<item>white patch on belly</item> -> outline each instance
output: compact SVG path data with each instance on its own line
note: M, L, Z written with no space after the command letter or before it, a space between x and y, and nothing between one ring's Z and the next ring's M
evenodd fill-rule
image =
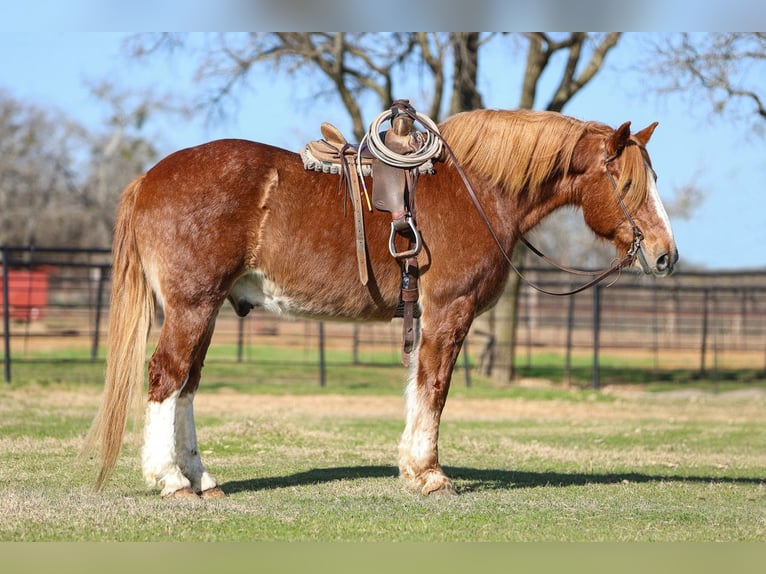
M259 270L252 270L238 279L230 291L230 295L235 302L245 301L252 306L260 306L273 313L290 315L301 312L302 308L290 299L277 284L270 280Z

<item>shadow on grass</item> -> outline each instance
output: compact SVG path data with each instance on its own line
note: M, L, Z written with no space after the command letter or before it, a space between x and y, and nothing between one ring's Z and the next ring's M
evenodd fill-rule
M458 491L462 493L486 490L500 490L521 488L582 486L590 484L620 484L626 481L633 483L674 482L756 485L766 482L766 478L752 478L742 477L647 474L631 472L619 473L593 473L530 472L458 467L445 467L445 471L456 483ZM283 488L294 486L304 486L337 481L376 478L398 478L398 469L393 466L345 466L343 467L319 468L280 477L270 477L228 482L220 486L227 494Z

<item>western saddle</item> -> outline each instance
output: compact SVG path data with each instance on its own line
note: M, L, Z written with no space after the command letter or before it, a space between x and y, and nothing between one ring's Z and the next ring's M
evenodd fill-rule
M420 315L417 307L419 272L417 258L423 244L416 224L415 193L418 176L434 172L433 161L441 161L441 139L436 126L429 118L417 113L407 100L395 100L388 111L378 116L359 145L350 144L337 128L328 123L321 124L322 139L308 143L300 153L307 170L340 175L339 188L345 185L351 200L354 212L356 252L359 278L365 286L368 281L368 266L363 212L364 208L390 212L392 216L389 251L402 267L402 283L400 304L396 314L404 319L402 362L407 366L415 341L414 319ZM373 187L371 201L364 179L372 175ZM407 247L401 250L396 247L397 237L403 237L407 242ZM386 132L379 132L380 124L389 120L391 126ZM415 120L426 127L426 133L414 130Z

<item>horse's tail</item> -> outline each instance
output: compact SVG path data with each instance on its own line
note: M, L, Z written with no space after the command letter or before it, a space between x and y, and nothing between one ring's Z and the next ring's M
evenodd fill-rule
M154 296L145 276L136 242L133 213L136 199L144 176L140 176L130 183L123 192L118 210L113 241L112 292L108 336L105 385L99 410L86 439L84 454L89 455L97 452L100 465L96 480L96 488L100 490L114 469L121 449L129 412L133 406L137 414L136 423L140 422L143 391L147 340L154 313Z

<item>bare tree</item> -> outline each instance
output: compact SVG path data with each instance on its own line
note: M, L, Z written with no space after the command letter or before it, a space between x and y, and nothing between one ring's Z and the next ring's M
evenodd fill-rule
M0 244L47 244L61 241L61 234L65 234L72 205L78 203L78 190L73 151L77 146L71 144L83 141L84 131L75 123L58 117L39 108L16 101L7 94L0 93ZM51 225L53 219L59 220L60 225Z
M396 72L420 49L428 49L434 68L443 56L443 47L418 34L329 33L220 33L209 36L204 53L200 57L195 77L208 87L198 103L210 110L218 113L240 95L237 89L247 84L255 69L293 75L301 71L303 81L314 82L316 98L339 99L351 119L355 136L361 140L367 128L360 101L367 97L375 97L381 109L389 108L394 98L393 93ZM186 36L175 34L140 34L129 40L128 48L133 55L142 57L192 44L193 40Z
M439 120L445 111L448 115L482 106L482 97L477 87L481 48L492 41L503 41L502 34L470 32L368 33L222 33L208 35L199 56L196 78L207 87L199 102L209 109L219 110L237 98L237 88L244 86L259 66L271 66L271 71L292 74L303 72L302 80L316 81L316 97L338 98L352 120L355 134L360 140L366 128L360 101L369 97L376 99L380 109L386 109L414 69L423 84L430 84L428 114ZM528 45L524 80L516 100L510 93L508 107L541 108L558 111L598 73L607 55L618 43L621 33L591 34L578 32L561 34L535 33L516 35ZM194 50L194 38L186 34L139 34L129 39L127 47L132 55L140 58L181 49ZM561 78L554 92L541 105L537 102L541 77L558 54L566 54L565 63L557 73ZM445 82L448 77L452 78L449 104L444 107ZM516 57L509 49L509 58Z
M105 131L101 133L92 132L58 111L42 109L22 103L5 94L0 94L0 244L55 246L104 246L110 244L116 206L122 187L158 158L155 147L142 137L141 130L149 113L156 108L150 97L120 94L107 85L100 85L93 90L99 99L108 103L110 109Z
M106 106L107 116L102 132L88 134L88 159L83 171L81 184L82 209L90 221L88 239L91 245L110 245L114 219L121 191L126 184L158 159L159 153L154 143L143 131L151 116L161 113L174 114L183 113L183 106L177 105L171 97L158 97L153 94L119 90L106 81L90 86L95 99Z
M535 105L542 74L549 69L552 57L559 53L566 54L566 61L559 73L560 79L554 92L542 107L552 111L562 111L567 102L592 80L602 67L607 55L618 43L621 33L610 33L602 35L593 35L577 32L556 36L546 33L527 33L528 45L526 67L519 103L519 108L532 109Z
M594 78L603 65L607 55L619 42L620 33L597 34L575 33L556 35L541 33L526 34L527 45L526 66L519 96L519 107L529 109L539 107L553 111L562 111L567 102ZM492 353L508 360L489 360L485 365L492 366L491 375L500 381L512 381L516 375L514 355L516 344L518 317L518 302L522 279L513 272L509 277L504 294L487 316L487 330L492 338ZM555 244L557 257L573 258L574 252L562 253L561 245L574 245L570 237L561 238L572 227L566 223L572 213L564 211L553 215L545 224L546 250L548 245ZM565 56L563 66L558 71L559 81L552 94L540 94L542 73L550 70L552 59L559 53ZM526 249L518 246L513 255L514 262L517 267L523 267ZM537 101L544 98L544 102L540 106Z
M453 54L452 91L450 101L450 115L467 110L482 108L483 104L481 95L478 90L479 49L482 42L479 32L455 32L450 35L450 42Z

